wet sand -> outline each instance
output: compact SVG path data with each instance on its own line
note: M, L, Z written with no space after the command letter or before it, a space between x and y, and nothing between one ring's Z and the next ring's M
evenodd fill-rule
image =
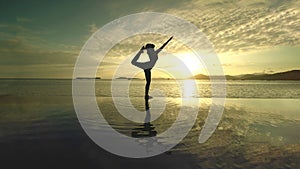
M55 82L56 86L46 84L49 82L44 82L41 91L32 89L32 94L21 94L29 92L25 85L21 89L20 94L15 94L11 92L6 93L2 90L0 101L1 110L0 115L0 149L1 167L6 168L124 168L152 168L184 168L190 169L206 168L300 168L300 137L299 133L300 125L299 107L300 99L277 98L273 99L247 98L227 98L225 105L225 110L219 126L208 141L202 144L198 143L199 134L204 124L210 104L209 99L202 99L201 105L196 122L187 136L176 146L169 151L157 156L141 159L132 159L118 156L110 153L99 147L88 137L79 124L74 108L69 88L71 83ZM97 102L107 121L119 132L129 136L135 128L140 125L128 121L117 112L111 97L103 96L97 96ZM151 123L159 135L173 123L179 109L178 101L180 98L166 97L167 106L163 114L156 120ZM144 110L144 100L139 97L130 97L133 104L138 110ZM55 90L60 86L64 86L57 91L69 90L66 92L50 92L43 89Z

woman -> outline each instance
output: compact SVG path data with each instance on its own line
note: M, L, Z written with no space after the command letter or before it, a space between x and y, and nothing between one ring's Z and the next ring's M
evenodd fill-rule
M151 70L154 66L155 65L157 60L158 60L158 54L169 42L173 37L173 35L169 40L162 45L159 49L155 50L154 49L155 45L150 43L146 44L146 46L142 46L142 47L138 53L136 55L131 62L134 65L144 70L145 77L146 81L145 90L145 99L149 99L153 97L149 96L149 91L151 80ZM137 62L137 61L145 48L149 57L150 61L146 62Z

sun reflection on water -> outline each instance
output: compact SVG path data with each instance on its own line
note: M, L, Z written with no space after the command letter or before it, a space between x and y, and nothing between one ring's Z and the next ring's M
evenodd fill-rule
M183 84L182 89L183 89L182 93L182 97L184 98L188 98L197 97L197 89L196 82L193 80L186 80L182 81L182 86Z

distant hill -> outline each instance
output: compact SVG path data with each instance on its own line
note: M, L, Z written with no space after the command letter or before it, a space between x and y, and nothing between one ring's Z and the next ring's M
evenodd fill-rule
M101 79L101 77L76 77L76 79Z
M300 80L300 70L292 70L290 71L282 72L271 74L266 74L256 75L242 78L245 80Z
M208 80L209 78L210 77L202 74L198 74L192 77L192 78L197 79L201 80L199 79L204 80Z
M290 71L282 72L271 74L246 74L242 75L232 76L227 75L225 76L227 80L300 80L300 70L292 70ZM202 74L199 74L194 76L191 78L202 80L208 80L209 78L210 77ZM215 77L217 77L216 75Z
M118 77L114 79L121 80L142 80L138 78L122 77Z

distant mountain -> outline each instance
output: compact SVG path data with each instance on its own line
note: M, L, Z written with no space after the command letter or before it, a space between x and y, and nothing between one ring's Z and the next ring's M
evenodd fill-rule
M135 78L125 77L118 77L114 79L121 80L141 80L139 78Z
M245 80L300 80L300 70L292 70L290 71L282 72L271 74L266 74L256 75L245 77L242 78Z
M208 80L209 78L210 77L202 74L198 74L194 76L191 78L202 80Z
M76 79L101 79L101 77L76 77Z
M190 78L192 79L205 80L209 80L210 78L211 77L218 79L224 78L222 77L224 76L209 76L201 74L198 74ZM237 80L237 77L232 76L228 75L225 75L225 78L228 80Z
M227 80L300 80L300 70L292 70L290 71L282 72L271 74L246 74L242 75L232 76L227 75L225 76ZM210 77L202 74L199 74L194 76L191 78L202 80L208 80L209 78ZM217 76L213 76L217 78L219 77Z

